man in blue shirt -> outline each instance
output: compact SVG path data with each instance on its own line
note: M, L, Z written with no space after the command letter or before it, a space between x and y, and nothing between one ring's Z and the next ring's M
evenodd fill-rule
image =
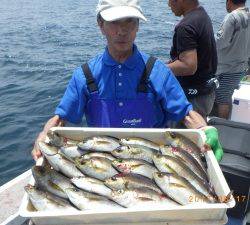
M139 5L137 0L125 0L121 1L113 0L100 0L97 7L97 21L102 33L107 38L107 46L103 54L98 55L87 63L75 70L64 95L52 118L47 122L43 130L39 135L36 142L44 140L48 130L52 127L62 125L65 121L77 124L81 122L83 115L86 115L87 125L93 127L129 127L162 128L166 127L168 121L178 121L183 120L185 124L188 128L199 128L207 125L200 115L192 110L192 106L187 100L181 87L169 68L162 62L139 51L134 43L139 26L139 19L146 20ZM35 160L39 157L41 153L35 144L32 154Z

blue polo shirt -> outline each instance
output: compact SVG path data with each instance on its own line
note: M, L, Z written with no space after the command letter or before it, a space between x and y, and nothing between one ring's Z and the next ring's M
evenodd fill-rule
M139 52L135 44L133 50L133 54L123 63L116 62L109 53L106 47L105 52L97 56L88 62L88 64L97 84L100 98L119 101L131 99L135 98L137 94L137 88L149 56L149 55ZM157 116L157 123L154 127L165 127L167 121L181 121L188 113L192 109L192 105L188 101L179 83L169 68L161 61L157 60L153 68L149 78L149 94L153 95L156 101L155 112ZM76 124L81 122L89 99L89 94L86 83L86 79L80 66L74 72L63 97L55 112L55 115L59 115L60 118L72 123Z

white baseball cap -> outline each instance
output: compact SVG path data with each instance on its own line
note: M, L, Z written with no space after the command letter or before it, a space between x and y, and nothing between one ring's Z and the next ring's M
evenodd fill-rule
M105 21L113 21L122 19L127 18L136 18L141 19L145 21L148 21L142 13L142 9L139 5L138 0L99 0L99 2L96 9L97 15L100 14Z

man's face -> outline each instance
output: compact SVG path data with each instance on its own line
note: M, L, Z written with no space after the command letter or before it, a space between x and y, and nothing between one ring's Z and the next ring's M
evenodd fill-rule
M229 12L230 14L231 10L231 3L232 5L231 0L226 0L226 8L227 12Z
M128 19L124 19L111 22L103 21L104 22L99 22L99 25L103 35L105 35L108 43L108 48L115 52L119 53L124 52L130 51L132 49L134 41L136 37L136 32L137 34L139 24L139 20L135 18L126 18Z
M168 6L170 7L172 11L175 15L176 16L181 16L183 15L182 4L182 0L169 0L168 2Z

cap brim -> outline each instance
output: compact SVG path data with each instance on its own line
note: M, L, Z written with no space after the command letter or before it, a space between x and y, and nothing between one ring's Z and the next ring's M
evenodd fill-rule
M116 6L118 7L114 7L101 11L100 14L105 21L114 21L126 18L136 18L141 19L145 21L147 21L147 20L141 12L137 9L133 7L125 6Z

